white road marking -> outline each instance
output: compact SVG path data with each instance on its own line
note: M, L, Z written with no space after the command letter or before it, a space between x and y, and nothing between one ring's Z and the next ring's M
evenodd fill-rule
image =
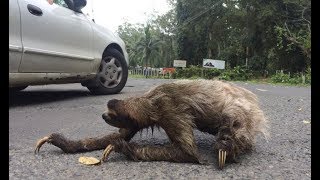
M260 89L256 88L257 90L265 92L265 91L269 91L268 90Z

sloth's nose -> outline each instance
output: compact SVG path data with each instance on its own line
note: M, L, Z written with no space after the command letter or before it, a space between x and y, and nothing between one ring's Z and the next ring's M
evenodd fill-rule
M102 116L102 118L106 120L109 119L109 115L108 117L107 113L103 113Z

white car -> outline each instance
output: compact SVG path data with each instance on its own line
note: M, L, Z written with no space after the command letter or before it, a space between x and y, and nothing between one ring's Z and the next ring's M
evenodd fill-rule
M47 0L9 0L9 90L21 90L30 85L59 84L68 83L80 83L85 86L94 94L112 94L120 92L126 84L128 76L128 55L126 51L124 42L116 35L105 28L96 24L80 11L87 4L86 0L54 0L54 4L50 5Z

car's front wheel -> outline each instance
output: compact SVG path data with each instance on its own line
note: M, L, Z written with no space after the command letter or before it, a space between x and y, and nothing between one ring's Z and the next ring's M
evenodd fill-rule
M88 83L87 88L94 94L112 94L119 93L124 87L127 81L128 75L128 69L127 64L124 57L118 50L114 49L108 49L104 57L101 62L99 69L95 78L94 80L93 78L93 83Z

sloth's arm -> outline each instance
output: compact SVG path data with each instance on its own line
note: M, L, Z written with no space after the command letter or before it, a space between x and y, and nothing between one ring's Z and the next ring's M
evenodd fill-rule
M121 139L128 141L135 135L136 131L134 130L125 129L121 129L120 128L119 133L113 133L102 137L88 138L80 140L72 140L68 139L61 134L55 133L52 134L43 138L38 141L36 147L35 152L39 152L40 149L43 144L48 143L60 148L61 149L66 153L71 153L82 152L98 150L103 149L110 144Z

